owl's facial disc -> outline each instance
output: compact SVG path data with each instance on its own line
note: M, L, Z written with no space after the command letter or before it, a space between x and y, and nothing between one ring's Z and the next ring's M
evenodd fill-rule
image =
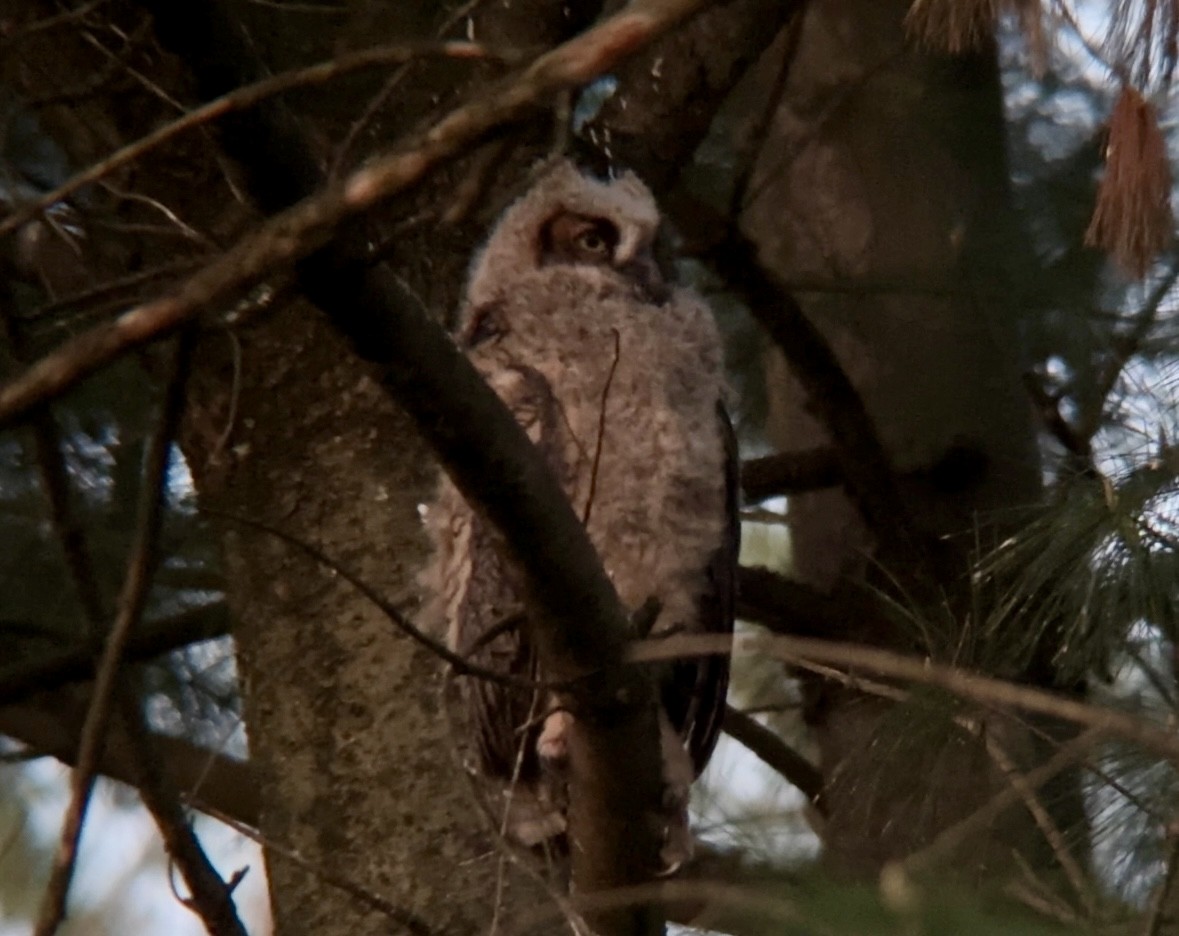
M618 257L618 250L621 238L618 227L608 219L564 211L551 218L541 229L539 245L541 264L566 263L611 267L634 284L638 298L650 303L659 304L666 302L670 295L665 279L650 247L646 245L631 257Z

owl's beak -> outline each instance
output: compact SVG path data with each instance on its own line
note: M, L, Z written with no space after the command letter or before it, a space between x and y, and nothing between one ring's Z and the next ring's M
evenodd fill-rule
M655 258L649 250L643 250L619 268L621 272L636 284L641 299L652 304L661 305L667 302L671 295L671 291Z

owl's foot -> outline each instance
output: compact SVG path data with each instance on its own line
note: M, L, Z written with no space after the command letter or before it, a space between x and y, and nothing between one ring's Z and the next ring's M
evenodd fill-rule
M660 851L661 868L656 874L660 877L667 877L673 875L694 856L694 841L686 811L664 828L662 845Z
M556 711L546 716L537 744L537 751L543 766L550 768L559 769L564 767L568 759L568 731L574 717L566 711Z
M660 853L662 868L660 876L673 875L681 866L692 858L694 849L688 810L691 784L694 778L693 764L678 735L665 712L660 712L660 725L664 787L662 803L663 831L663 843Z

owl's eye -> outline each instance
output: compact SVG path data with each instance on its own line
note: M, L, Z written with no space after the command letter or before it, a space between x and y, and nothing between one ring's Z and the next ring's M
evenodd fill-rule
M611 239L607 236L608 232L602 229L608 226L603 223L587 229L578 234L574 241L574 245L577 250L588 257L606 259L610 256L612 249ZM613 237L615 243L617 238Z
M589 217L573 213L561 213L549 221L541 231L540 244L542 262L606 264L612 260L613 253L620 239L618 228L606 219Z

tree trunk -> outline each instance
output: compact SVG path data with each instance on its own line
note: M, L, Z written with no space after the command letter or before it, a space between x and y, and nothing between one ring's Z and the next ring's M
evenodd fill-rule
M226 570L239 656L252 761L263 783L262 829L266 838L360 885L440 928L466 932L486 925L500 870L514 883L519 872L502 863L458 761L441 707L441 665L404 635L350 585L268 533L226 525ZM300 304L240 335L242 364L235 431L219 463L200 464L198 452L211 450L209 440L187 439L203 504L273 525L317 547L403 607L415 607L414 573L425 556L416 505L432 495L435 469L415 433L317 312ZM380 914L274 851L267 853L276 931L284 935L393 931ZM206 370L201 384L203 412L230 390L224 376Z
M995 547L1042 491L1031 409L1021 387L1020 346L1010 296L1010 274L1025 247L1008 200L1001 90L995 52L953 59L915 51L902 33L907 1L811 2L784 97L754 179L743 222L765 261L790 284L808 317L821 330L863 398L917 529L940 541L938 600L919 607L908 625L896 614L848 623L843 638L943 655L971 665L987 665L973 656L977 606L965 573L974 549ZM928 844L937 833L975 810L1008 783L994 757L1000 748L1021 768L1037 757L1029 733L976 712L991 750L959 727L898 709L880 699L814 680L808 714L816 731L825 779L826 855L839 868L871 872ZM894 547L898 531L870 531L845 490L833 489L790 498L793 575L826 591L855 591L870 583L911 596L926 594L919 569ZM803 451L831 441L779 355L769 365L770 437L784 451ZM1011 809L966 861L966 873L1009 867L1013 846L1035 861L1045 850L1029 814ZM1081 817L1074 782L1068 819Z

